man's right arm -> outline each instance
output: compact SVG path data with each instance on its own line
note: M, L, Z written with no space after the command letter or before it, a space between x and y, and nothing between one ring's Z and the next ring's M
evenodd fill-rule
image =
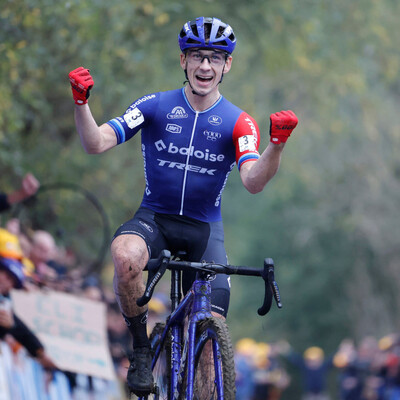
M117 145L117 138L112 128L107 124L105 124L98 126L87 103L94 82L89 70L83 67L79 67L69 73L69 78L73 96L76 105L75 108L75 121L77 130L81 140L82 145L86 152L90 154L96 154L104 152Z
M110 125L105 124L98 126L94 119L87 103L83 105L75 105L75 120L76 128L81 140L82 146L88 154L98 154L106 151L117 145L117 138L114 131Z

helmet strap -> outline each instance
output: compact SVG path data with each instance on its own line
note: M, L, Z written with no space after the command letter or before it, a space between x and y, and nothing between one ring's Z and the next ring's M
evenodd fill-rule
M186 69L184 70L186 79L183 84L188 83L191 89L193 94L195 95L202 96L204 96L197 92L196 92L191 84L187 74L187 70Z

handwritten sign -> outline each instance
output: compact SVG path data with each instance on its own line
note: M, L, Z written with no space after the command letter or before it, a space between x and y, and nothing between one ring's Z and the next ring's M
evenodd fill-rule
M26 292L19 290L13 290L12 297L15 312L38 337L44 345L46 351L60 369L106 379L111 380L115 379L115 374L109 350L106 328L106 307L104 303L88 300L64 293L51 291L47 292Z

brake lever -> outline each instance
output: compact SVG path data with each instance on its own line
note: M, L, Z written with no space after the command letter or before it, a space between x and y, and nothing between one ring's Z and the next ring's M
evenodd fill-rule
M272 292L274 296L275 302L278 307L278 308L282 308L281 297L281 293L280 295L278 284L275 279L274 268L273 264L271 270L269 273L268 280L272 290Z
M147 304L150 300L152 296L155 287L159 281L160 281L164 274L170 261L171 255L170 251L166 250L163 250L157 259L149 260L149 263L147 264L148 274L145 292L144 292L143 296L137 299L136 303L140 308Z
M274 277L274 263L272 258L266 258L264 261L264 268L261 274L264 281L265 287L265 292L263 304L258 310L258 314L261 316L266 315L270 310L272 303L272 299L274 298L278 308L282 308L282 306L279 289Z

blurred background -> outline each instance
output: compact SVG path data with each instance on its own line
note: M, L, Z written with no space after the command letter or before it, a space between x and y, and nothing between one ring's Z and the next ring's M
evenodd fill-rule
M41 183L68 182L79 184L99 201L108 217L111 232L131 216L140 203L144 186L142 158L138 136L127 144L102 155L90 156L83 151L74 127L72 98L68 77L69 71L81 65L90 70L96 84L91 92L90 105L96 120L101 123L122 114L132 101L146 94L180 87L185 79L179 64L178 34L184 22L199 16L217 16L232 26L238 39L232 68L221 86L221 94L257 119L262 134L261 151L268 145L269 114L284 109L294 109L300 123L287 143L279 173L261 194L249 195L243 187L236 169L231 175L223 195L223 212L227 250L231 264L262 266L264 257L272 257L276 264L276 276L282 295L283 309L272 308L267 317L260 318L256 312L262 301L262 283L250 278L233 277L229 324L233 340L250 337L257 341L287 341L300 352L311 346L321 346L328 354L336 350L344 337L359 341L368 336L379 338L399 330L400 284L400 215L400 160L398 154L400 142L400 50L398 46L400 3L394 0L327 1L315 0L184 1L90 0L51 1L47 0L2 0L0 12L0 186L3 192L11 190L27 171L34 173ZM68 219L85 221L86 206L65 207L62 212ZM111 283L112 267L107 253L98 274L106 285ZM103 233L100 221L97 229L79 233L81 243Z

